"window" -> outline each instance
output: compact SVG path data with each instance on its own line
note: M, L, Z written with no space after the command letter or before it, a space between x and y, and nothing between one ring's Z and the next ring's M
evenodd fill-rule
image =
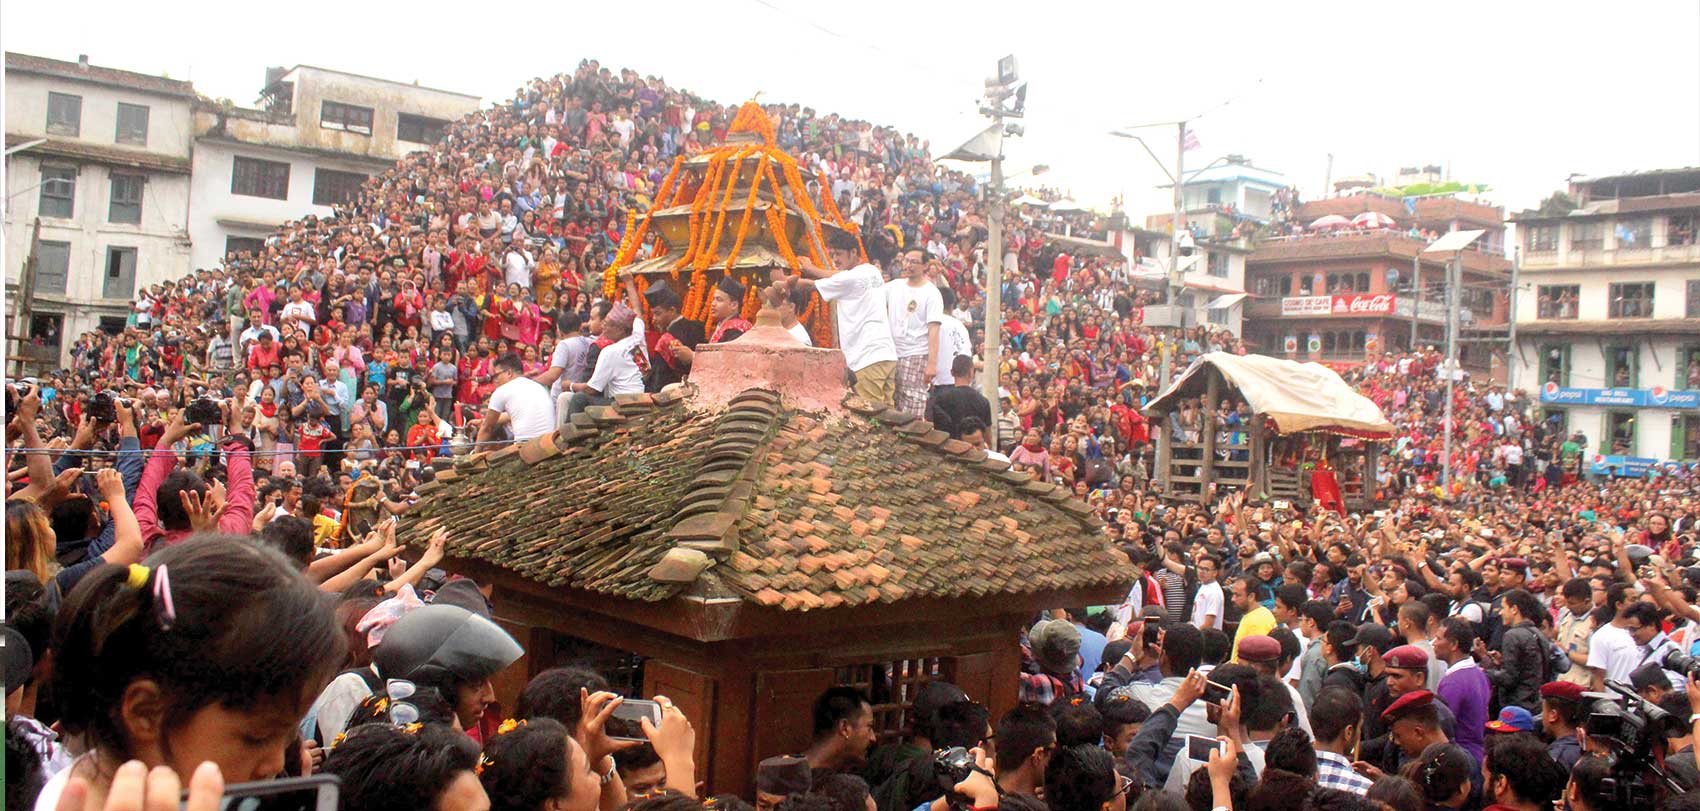
M443 120L403 113L398 116L397 133L397 140L419 143L433 143L439 139L449 123Z
M1570 370L1570 346L1566 345L1546 345L1541 348L1539 373L1542 384L1553 383L1561 387L1568 387Z
M108 335L115 336L122 334L126 328L126 318L119 316L101 316L98 323L98 329Z
M1680 390L1700 390L1700 344L1692 344L1679 347L1678 352L1674 388Z
M1229 262L1226 252L1212 251L1207 254L1207 271L1210 276L1226 279L1229 275Z
M1684 460L1700 459L1700 417L1673 414L1673 443L1672 458Z
M1614 388L1637 388L1637 370L1638 352L1634 345L1605 346L1606 386Z
M150 108L144 105L129 104L120 102L117 106L117 129L115 139L117 143L143 146L147 145Z
M137 249L133 247L109 247L107 251L106 264L106 272L103 282L103 297L110 299L129 300L133 298L137 253Z
M1558 246L1558 225L1534 225L1529 228L1527 247L1528 252L1545 252L1556 251Z
M113 223L140 224L141 218L143 189L147 178L140 175L115 174L111 174L111 196L109 212L109 221Z
M32 346L44 348L51 348L56 355L62 350L62 337L63 315L55 313L37 313L31 315L29 330L29 342Z
M1686 284L1686 317L1693 318L1700 317L1700 280L1689 280Z
M1207 308L1207 319L1209 323L1222 326L1229 325L1230 308Z
M80 135L81 96L49 92L46 129L49 134L75 136Z
M1579 285L1542 285L1537 287L1537 319L1574 319L1578 317Z
M1654 282L1632 282L1630 283L1614 283L1610 285L1609 318L1649 318L1653 317Z
M1651 247L1652 218L1643 217L1618 221L1614 228L1614 236L1618 249L1643 249Z
M234 157L231 194L261 197L282 200L287 199L290 169L288 163L241 157Z
M226 249L225 256L228 258L236 255L245 253L253 257L257 257L263 254L266 241L262 238L242 237L231 236L226 238Z
M337 129L369 135L372 133L373 117L374 113L373 108L357 106L326 100L321 105L321 127L329 129Z
M33 282L33 292L37 293L62 295L66 293L70 253L70 243L43 240L37 244L36 265Z
M1284 297L1292 295L1292 276L1283 275L1279 280L1280 295Z
M1634 455L1636 444L1636 425L1635 412L1627 411L1613 411L1605 413L1606 435L1604 445L1608 448L1607 453L1614 455Z
M312 202L316 205L336 205L346 203L356 198L362 184L366 181L368 176L363 174L316 168Z
M1687 246L1697 244L1697 221L1700 217L1689 215L1673 215L1668 218L1667 224L1666 246Z
M69 219L73 217L77 174L76 169L65 167L42 166L41 171L41 179L39 203L40 214L44 216Z
M1571 249L1576 250L1600 250L1603 246L1603 229L1600 223L1596 222L1575 223L1571 227Z

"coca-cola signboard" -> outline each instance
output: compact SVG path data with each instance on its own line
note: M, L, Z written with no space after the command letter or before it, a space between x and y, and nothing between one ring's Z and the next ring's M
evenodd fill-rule
M1338 315L1382 315L1393 314L1395 307L1395 298L1393 294L1384 293L1382 294L1359 294L1337 295L1332 297L1332 313Z
M1306 316L1327 315L1350 316L1375 315L1392 315L1395 311L1395 296L1390 293L1376 294L1353 294L1287 297L1281 299L1281 316Z

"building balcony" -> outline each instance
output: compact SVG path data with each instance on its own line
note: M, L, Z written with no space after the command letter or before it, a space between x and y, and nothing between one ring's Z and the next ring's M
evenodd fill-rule
M1604 248L1536 251L1531 249L1523 254L1522 265L1525 270L1574 270L1616 267L1639 267L1678 264L1700 264L1700 243L1643 248L1608 249Z
M1429 242L1400 232L1378 230L1374 231L1317 233L1274 238L1261 241L1247 261L1252 264L1364 259L1386 257L1407 261L1419 255ZM1489 274L1508 273L1512 264L1507 257L1473 246L1462 253L1464 271ZM1437 261L1451 258L1441 254L1428 254L1424 259Z

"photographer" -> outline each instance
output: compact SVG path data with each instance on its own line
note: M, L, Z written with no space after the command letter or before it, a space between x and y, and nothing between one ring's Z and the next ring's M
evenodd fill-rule
M201 422L185 422L187 409L178 411L166 428L146 464L134 498L135 511L147 549L180 543L196 532L214 531L242 535L250 532L256 492L251 461L252 445L245 434L240 403L234 400L224 404L229 433L219 445L224 457L228 485L216 484L210 488L198 473L177 469L177 458L172 445L205 428Z

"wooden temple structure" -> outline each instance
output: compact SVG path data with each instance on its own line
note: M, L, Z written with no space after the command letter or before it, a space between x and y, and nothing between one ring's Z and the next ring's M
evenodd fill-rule
M850 684L871 695L877 728L890 735L903 727L916 691L929 680L948 679L998 714L1016 704L1021 632L1044 608L1119 602L1133 582L1130 569L1087 506L1056 485L1038 482L918 419L850 395L840 350L798 343L769 309L758 307L756 326L735 342L699 345L687 382L589 409L556 432L495 451L434 460L435 476L403 518L400 539L418 547L439 527L449 532L446 568L491 586L495 618L527 649L526 658L497 677L498 700L509 708L529 677L549 667L592 661L628 674L630 695L668 695L697 728L699 776L711 791L751 794L756 763L768 756L800 752L810 743L812 702L827 687ZM795 264L781 237L813 246L824 223L775 179L788 172L764 151L739 148L712 170L759 188L747 200L789 212L742 219L779 224L766 231L699 233L700 228L738 228L695 207L685 214L688 232L675 236L677 205L655 213L664 237L651 259L622 256L641 275L678 277L693 290L706 269L736 272L755 256L754 273ZM830 321L805 321L818 338L830 337ZM759 132L758 109L739 120Z
M1377 441L1392 437L1394 428L1379 408L1325 366L1263 356L1212 352L1200 357L1143 409L1156 435L1158 454L1156 477L1165 498L1208 503L1216 492L1244 491L1249 503L1288 501L1303 507L1316 499L1347 512L1372 509L1376 491ZM1228 425L1217 418L1218 405L1226 400L1237 415Z

